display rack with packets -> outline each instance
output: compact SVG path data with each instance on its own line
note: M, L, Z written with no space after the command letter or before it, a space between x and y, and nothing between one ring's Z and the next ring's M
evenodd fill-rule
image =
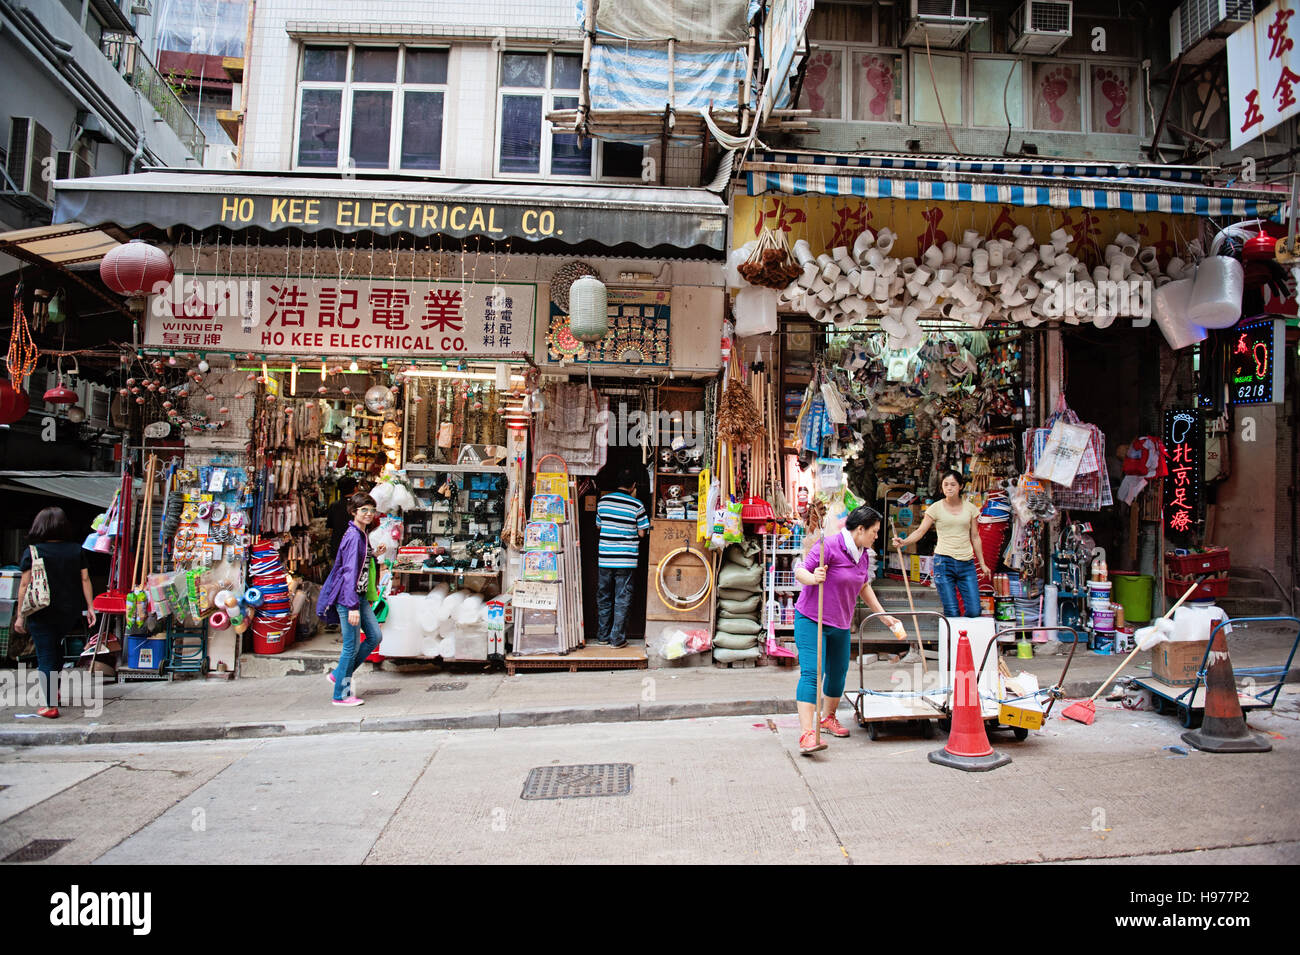
M250 541L248 475L245 468L213 466L178 469L163 528L164 539L170 538L169 553L173 566L179 569L208 567L222 563L243 564Z

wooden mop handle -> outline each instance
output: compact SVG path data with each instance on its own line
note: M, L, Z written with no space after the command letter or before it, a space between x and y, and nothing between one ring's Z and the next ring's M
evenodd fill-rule
M1140 645L1135 645L1133 649L1120 664L1100 686L1089 700L1095 701L1099 696L1141 649ZM1167 619L1190 597L1203 581L1204 575L1196 579L1191 586L1165 614L1161 619Z
M912 613L913 633L917 640L918 652L920 654L923 667L923 673L928 673L928 667L919 630L919 622L916 617L913 597L910 588L909 569L906 564L901 546L895 549L900 558L900 566L908 599L909 609ZM896 527L891 519L890 524L891 538L898 538Z
M820 747L821 741L820 727L822 716L821 711L823 703L822 684L823 654L823 625L824 583L818 585L817 634L816 701L814 720L815 743ZM826 565L826 538L824 525L820 537L820 551L818 569L823 569Z

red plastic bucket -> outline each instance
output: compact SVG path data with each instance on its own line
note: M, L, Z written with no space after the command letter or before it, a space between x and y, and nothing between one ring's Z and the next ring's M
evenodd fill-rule
M293 617L266 617L259 615L254 619L251 629L253 637L253 649L255 654L270 655L281 653L287 647L286 632L293 623Z

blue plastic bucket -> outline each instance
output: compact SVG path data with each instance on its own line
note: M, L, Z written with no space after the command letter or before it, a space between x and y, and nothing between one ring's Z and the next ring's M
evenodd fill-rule
M161 667L165 653L166 637L129 636L129 634L126 638L126 665L128 669L151 670L157 670Z

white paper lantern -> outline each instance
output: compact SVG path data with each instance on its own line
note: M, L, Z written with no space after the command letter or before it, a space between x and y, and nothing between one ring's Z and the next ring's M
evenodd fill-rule
M569 290L570 314L570 329L575 338L581 341L597 341L608 333L607 290L603 282L592 276L583 276L574 281Z

